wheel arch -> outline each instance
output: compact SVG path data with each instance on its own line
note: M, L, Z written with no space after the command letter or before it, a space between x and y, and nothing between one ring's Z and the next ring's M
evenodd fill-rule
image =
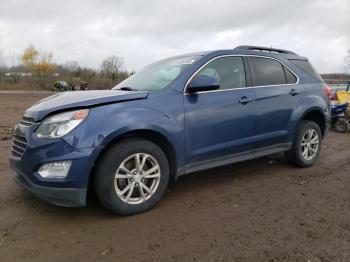
M164 152L168 160L170 171L170 178L175 181L178 174L178 161L175 147L165 135L157 131L149 129L137 129L135 130L127 131L123 133L119 134L112 139L108 141L108 142L103 149L99 154L94 162L94 166L91 172L89 179L89 188L93 185L95 174L95 168L97 164L103 155L113 146L118 143L127 139L138 138L147 140L152 142L161 148Z
M301 122L302 121L307 120L315 122L320 128L321 129L322 137L324 137L326 133L327 126L326 122L326 118L325 114L321 108L312 108L304 112L298 123L298 126Z

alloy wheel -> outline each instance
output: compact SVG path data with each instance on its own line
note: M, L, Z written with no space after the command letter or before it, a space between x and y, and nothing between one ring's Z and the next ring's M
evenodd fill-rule
M306 131L306 132L303 136L301 143L301 149L302 157L307 161L309 161L313 159L316 155L318 151L319 143L319 136L316 130L314 129L310 129Z
M151 198L157 190L160 180L161 176L161 172L160 167L156 159L152 156L148 154L144 153L136 153L126 158L119 166L115 175L114 184L115 190L119 198L124 202L128 204L139 204L144 202Z

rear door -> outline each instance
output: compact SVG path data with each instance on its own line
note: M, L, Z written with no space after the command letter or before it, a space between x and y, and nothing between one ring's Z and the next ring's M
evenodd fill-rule
M298 78L291 70L277 60L266 57L248 57L249 65L256 97L256 122L255 126L256 144L256 149L276 146L286 143L290 134L291 119L293 111L296 109L303 90L302 85L298 85Z
M226 160L241 152L253 150L254 141L254 90L246 87L246 76L242 57L232 56L228 56L215 59L202 68L194 77L201 75L205 75L216 77L221 87L217 90L204 92L200 92L193 94L185 94L184 98L186 141L187 161L188 167L186 168L188 172L198 170L202 167L207 168Z

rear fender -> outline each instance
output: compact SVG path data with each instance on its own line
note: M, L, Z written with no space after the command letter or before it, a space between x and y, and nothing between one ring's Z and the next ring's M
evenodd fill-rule
M326 122L328 117L329 112L327 103L322 97L315 95L309 95L300 100L299 104L294 111L289 125L289 130L291 130L290 134L288 138L288 142L293 140L296 129L298 126L308 113L315 111L319 112L324 116L325 126L327 126ZM325 131L324 129L323 132Z

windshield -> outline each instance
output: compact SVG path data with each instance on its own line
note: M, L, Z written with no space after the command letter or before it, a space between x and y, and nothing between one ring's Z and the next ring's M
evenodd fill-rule
M154 63L142 69L138 72L128 78L117 85L112 89L146 90L149 91L154 91L163 89L171 83L188 67L202 56L183 56L181 57L177 57L165 59Z

